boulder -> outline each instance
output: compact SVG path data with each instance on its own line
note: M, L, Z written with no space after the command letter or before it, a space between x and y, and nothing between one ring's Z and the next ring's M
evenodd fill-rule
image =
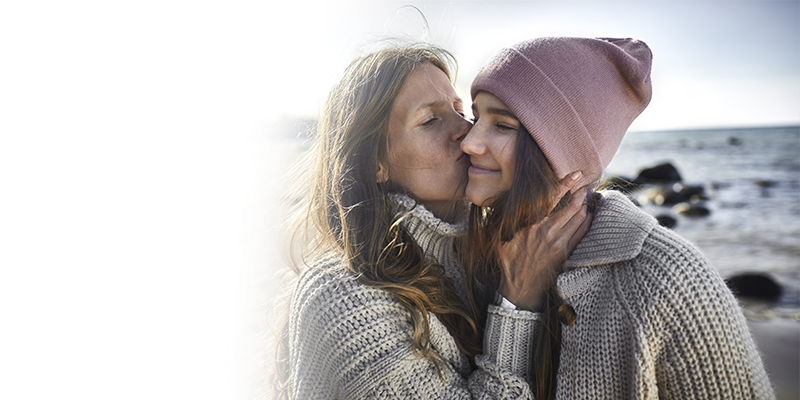
M677 224L677 220L673 217L669 215L664 214L660 214L655 217L659 224L660 225L669 229L674 229L674 228Z
M653 167L641 169L633 181L636 183L643 184L654 184L674 182L678 182L682 180L682 178L676 167L669 163L664 163Z
M767 274L759 273L742 273L744 274L735 275L725 280L727 285L735 295L743 297L748 297L771 301L777 300L782 294L782 288L772 277Z

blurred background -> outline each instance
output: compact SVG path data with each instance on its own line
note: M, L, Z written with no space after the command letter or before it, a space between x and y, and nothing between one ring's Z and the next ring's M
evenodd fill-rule
M709 212L695 217L667 201L670 188L645 187L633 194L650 213L673 217L676 231L696 243L725 278L751 272L767 275L781 286L781 294L770 302L743 301L781 398L797 398L800 331L800 108L800 1L295 2L231 1L32 1L0 4L0 320L0 397L17 399L62 398L254 398L263 395L270 335L283 264L284 198L288 168L309 144L308 132L327 93L349 62L390 36L429 41L450 50L460 62L455 89L469 106L469 84L482 65L499 48L538 36L636 37L647 42L654 52L652 102L632 127L608 173L633 179L640 169L668 162L680 172L683 186L702 188L702 198L684 202Z

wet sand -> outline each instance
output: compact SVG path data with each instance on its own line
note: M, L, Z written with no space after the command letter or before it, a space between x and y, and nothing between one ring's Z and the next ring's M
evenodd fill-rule
M749 321L748 325L760 351L766 368L776 392L777 398L781 400L800 399L800 321L778 318L761 321Z
M274 225L275 217L273 207L279 198L280 188L263 191L264 186L282 174L286 168L303 150L299 147L284 146L267 150L261 146L252 158L256 167L249 196L252 201L244 210L243 222L249 242L241 248L242 261L238 284L240 289L236 307L236 318L239 325L233 342L235 354L232 371L236 400L246 400L258 398L258 387L263 384L263 340L266 329L266 302L275 294L283 267L269 250L275 248L276 234L268 229ZM749 320L750 329L757 344L779 400L800 400L800 320L786 318L762 318Z

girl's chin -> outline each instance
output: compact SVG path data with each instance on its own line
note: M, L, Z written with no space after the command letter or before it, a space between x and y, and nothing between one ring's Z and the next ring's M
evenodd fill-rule
M488 196L481 194L476 194L470 195L469 190L467 192L467 199L473 204L483 207L491 207L492 205L494 196Z

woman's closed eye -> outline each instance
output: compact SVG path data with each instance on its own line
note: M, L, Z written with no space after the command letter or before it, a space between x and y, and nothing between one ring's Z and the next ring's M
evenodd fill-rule
M421 124L422 126L427 127L433 126L435 123L435 122L439 120L439 118L433 117L431 117Z

